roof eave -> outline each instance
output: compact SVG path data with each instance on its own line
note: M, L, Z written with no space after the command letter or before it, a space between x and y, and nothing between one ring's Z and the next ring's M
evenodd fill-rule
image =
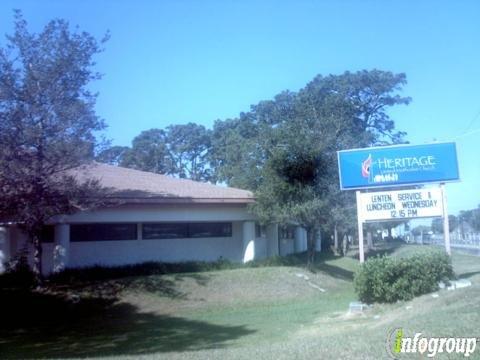
M164 198L166 197L158 198L126 198L123 197L119 198L109 198L123 203L132 204L250 204L255 202L255 199L251 198L173 198Z

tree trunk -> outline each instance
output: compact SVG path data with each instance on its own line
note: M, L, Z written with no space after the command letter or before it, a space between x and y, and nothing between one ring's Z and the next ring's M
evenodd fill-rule
M373 249L372 233L371 232L367 232L367 251L369 251Z
M34 248L34 252L33 267L32 269L37 285L40 285L42 280L42 246L40 238L38 234L34 233L32 236L32 240Z
M337 225L335 222L334 229L334 250L337 255L339 251L338 236L338 232Z
M348 249L348 238L346 234L344 234L343 239L343 256L346 256Z
M307 232L307 265L311 267L314 263L315 257L315 246L316 228L310 228Z

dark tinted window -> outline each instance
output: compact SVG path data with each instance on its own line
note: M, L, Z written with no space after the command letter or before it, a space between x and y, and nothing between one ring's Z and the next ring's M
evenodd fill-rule
M194 238L213 237L232 237L232 227L231 223L190 223L189 226L190 237Z
M284 239L293 239L294 237L294 227L290 226L279 227L279 238Z
M78 224L70 226L70 238L72 242L91 241L101 241L124 240L133 240L137 239L137 224L119 223L115 224Z
M257 238L260 237L266 237L266 227L258 224L256 224L255 227L255 233Z
M55 226L53 225L45 225L42 229L41 233L40 234L40 239L42 243L53 243L54 241Z
M187 238L188 236L188 223L154 223L152 224L143 224L142 239L164 239Z
M221 237L232 237L232 223L151 223L147 223L143 225L142 238L147 240L150 239L165 239L188 238Z

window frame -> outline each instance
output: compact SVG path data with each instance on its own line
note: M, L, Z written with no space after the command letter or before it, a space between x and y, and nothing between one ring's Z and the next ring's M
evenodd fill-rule
M138 240L138 224L130 222L110 222L108 223L80 223L70 224L70 242L76 242L80 243L87 242L93 242L116 241L131 241ZM112 238L112 236L105 237L106 229L102 229L96 232L91 229L85 231L87 235L83 234L78 238L79 234L75 234L75 227L86 226L92 227L99 226L107 227L108 226L116 226L131 226L130 232L131 231L130 235L134 235L132 239L130 236L123 238Z
M189 223L188 224L189 234L189 238L219 238L232 237L233 235L233 226L232 222L191 222ZM192 228L196 225L204 226L207 225L214 225L220 228L223 226L228 226L228 230L224 233L223 234L220 230L218 234L215 234L207 236L197 236L192 235ZM197 228L197 232L199 232L198 230Z
M189 223L175 222L150 222L146 223L142 223L142 230L141 239L144 240L158 240L173 239L177 239L188 238L189 232L187 227L183 232L185 236L161 237L145 236L145 231L148 226L158 226L165 225L169 226L176 225L176 226L184 224L188 224Z
M220 221L221 222L154 222L142 223L142 232L141 236L142 240L157 240L190 239L220 238L231 238L233 235L233 223ZM183 233L184 236L158 237L154 237L149 235L145 236L145 229L150 225L158 225L160 226L164 224L167 225L182 225L185 227ZM201 229L195 229L195 227L207 226L210 225L214 225L220 228L223 226L227 226L227 231L219 231L215 234L216 230L211 230L212 233L207 236L201 234Z

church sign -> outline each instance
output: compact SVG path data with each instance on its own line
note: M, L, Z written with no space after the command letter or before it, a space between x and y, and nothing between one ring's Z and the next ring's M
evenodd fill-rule
M433 143L422 145L403 145L379 147L339 151L338 156L340 186L342 190L390 187L396 186L459 181L459 176L456 147L454 143Z
M399 145L347 150L337 152L340 184L341 190L356 190L357 216L359 243L359 254L360 262L364 262L363 229L363 223L371 221L398 220L432 217L443 217L443 230L447 254L451 254L447 206L445 191L445 182L459 181L459 175L456 144L452 142L417 145ZM441 186L434 188L424 188L423 185L432 185L436 183ZM398 188L388 192L388 188Z

